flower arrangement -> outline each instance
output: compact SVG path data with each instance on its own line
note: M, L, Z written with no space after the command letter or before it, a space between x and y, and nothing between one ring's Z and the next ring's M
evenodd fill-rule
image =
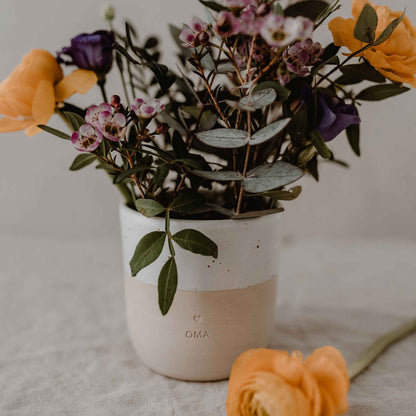
M199 0L208 8L208 22L195 18L182 28L170 27L178 46L179 67L173 70L160 63L159 42L154 36L140 43L132 23L125 22L125 34L113 29L114 10L108 7L104 13L111 30L78 35L54 57L44 50L33 50L0 86L0 132L23 130L31 137L42 129L72 143L79 154L69 169L76 171L93 163L109 175L124 197L126 204L148 217L165 217L165 230L156 230L140 240L130 264L133 277L157 259L166 243L171 253L159 275L159 304L162 314L169 312L177 288L178 272L175 256L176 246L200 255L217 257L218 249L216 243L195 229L185 229L173 235L170 230L170 218L215 219L246 219L282 212L281 201L295 200L301 192L300 186L290 186L308 173L318 180L321 160L344 165L328 147L345 130L353 151L360 156L360 124L359 107L363 101L383 100L410 90L402 84L416 85L416 30L404 14L373 5L365 0L354 0L352 19L335 18L328 24L335 41L325 47L313 40L314 31L340 8L340 1L297 1L285 7L280 0L225 0L221 2ZM97 82L105 101L84 109L65 101L74 94L88 92ZM114 65L119 71L124 93L107 97L105 77ZM47 125L54 111L68 124L70 134ZM76 70L64 78L61 65L75 65ZM341 58L344 45L349 49ZM355 87L365 81L368 85Z

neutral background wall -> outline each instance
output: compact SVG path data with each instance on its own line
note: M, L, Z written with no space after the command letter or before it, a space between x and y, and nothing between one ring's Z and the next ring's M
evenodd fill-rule
M337 166L322 166L320 184L308 179L303 179L304 193L300 199L287 205L285 233L298 239L303 236L358 237L405 239L416 239L416 200L414 163L416 155L416 118L414 113L416 94L412 91L406 95L380 103L367 103L362 110L362 159L356 158L350 150L345 136L340 136L333 147L337 155L351 164L350 171ZM44 234L58 233L64 237L95 235L101 238L118 234L117 208L120 196L101 172L90 168L77 174L66 171L77 152L69 144L42 133L30 139L22 133L0 135L0 233L9 232ZM66 45L71 37L79 33L105 27L99 16L101 0L40 0L34 1L0 0L0 79L5 78L20 61L22 55L32 48L42 48L54 52ZM168 22L179 25L196 14L205 15L196 0L118 0L114 2L118 12L118 24L124 15L135 21L143 34L156 33L163 38L166 62L173 62L174 48L166 27ZM379 0L395 9L407 9L408 16L416 23L416 2L412 0ZM352 0L345 0L342 15L349 16ZM97 92L94 97L90 96L88 101L77 99L86 105L100 99ZM110 80L110 93L117 93L117 84Z

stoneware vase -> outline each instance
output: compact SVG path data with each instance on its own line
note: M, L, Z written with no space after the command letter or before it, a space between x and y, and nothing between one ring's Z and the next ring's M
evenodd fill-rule
M158 260L143 270L135 277L131 276L129 262L140 239L149 232L164 230L164 218L148 218L122 204L120 211L125 279L125 291L128 326L132 343L138 355L144 364L156 372L172 378L191 381L214 381L228 378L235 359L243 352L252 348L267 347L274 320L281 234L281 213L248 220L212 220L204 221L182 220L171 220L171 233L190 228L200 231L217 243L219 252L218 260L199 255L177 248L178 288L171 308L166 316L162 316L158 304L158 276L163 265L169 257L167 245Z

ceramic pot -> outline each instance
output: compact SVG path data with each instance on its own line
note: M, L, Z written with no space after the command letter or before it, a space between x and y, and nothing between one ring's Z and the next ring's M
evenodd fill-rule
M177 248L176 259L178 270L178 289L171 308L166 316L162 316L158 304L158 276L163 265L169 256L167 245L158 260L143 270L135 277L131 276L129 262L140 239L150 232L164 230L164 218L148 218L122 204L120 210L125 280L125 291L128 327L133 345L143 363L154 371L172 378L191 381L214 381L228 378L235 359L243 352L251 348L267 347L274 320L281 234L281 213L248 220L219 220L211 221L171 220L171 233L190 228L201 232L218 244L219 257L215 260Z

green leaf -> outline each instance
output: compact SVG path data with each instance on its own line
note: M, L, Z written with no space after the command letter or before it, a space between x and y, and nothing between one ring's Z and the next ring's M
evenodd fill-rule
M162 186L169 173L169 169L167 165L164 163L159 166L156 170L152 180L154 184L158 187Z
M154 200L150 199L139 199L135 201L135 205L138 212L147 217L150 218L154 217L165 211L165 208L158 202Z
M368 44L373 44L375 39L375 34L378 23L378 19L377 14L374 8L368 4L365 4L358 19L353 33L355 38L359 40Z
M182 136L178 131L175 131L172 138L172 146L175 153L176 158L184 158L189 154L186 143L183 141Z
M296 186L288 190L280 190L265 192L260 195L264 196L269 197L276 200L291 201L292 201L298 198L302 191L302 187L300 186Z
M174 118L166 111L164 111L160 113L160 115L163 119L169 126L175 130L176 130L183 136L187 136L187 130Z
M353 124L347 128L347 134L348 140L352 149L357 156L361 156L360 145L360 125L358 124Z
M81 154L76 157L69 169L71 171L76 171L80 170L94 162L96 159L95 155L87 153L83 154Z
M246 179L243 182L243 187L247 192L258 193L269 191L292 183L300 179L304 174L302 170L291 164L281 161L276 162L259 166L248 172Z
M198 1L206 7L214 11L218 12L226 10L230 10L228 8L218 3L213 1L200 0Z
M253 89L253 92L261 91L262 90L271 88L275 90L278 96L277 99L280 101L285 101L291 95L291 91L288 89L282 86L279 82L273 81L266 81L259 84Z
M168 312L172 304L177 290L178 278L176 262L174 257L171 257L165 264L162 269L158 281L158 285L159 305L162 315L166 315Z
M377 46L385 42L393 33L402 21L404 18L405 14L403 11L403 14L398 18L392 21L380 35L376 40L374 43L374 46Z
M46 125L38 125L39 128L49 133L58 137L66 140L70 140L71 138L69 135L61 131L54 128L50 127Z
M210 239L199 231L191 229L185 229L173 235L173 239L182 249L190 251L193 253L198 254L205 256L211 256L216 259L218 256L218 248L216 244Z
M257 218L265 216L283 212L285 210L281 207L276 208L257 211L252 211L241 214L236 215L231 218L237 220L240 219L248 219Z
M122 55L131 63L135 65L141 65L141 63L132 57L131 56L125 48L121 45L117 43L115 43L114 42L113 47L115 50L117 52Z
M335 55L322 62L321 62L312 68L311 74L314 76L315 75L324 67L328 65L332 65L336 66L340 65L340 61L339 57Z
M292 118L285 118L272 123L255 133L252 137L250 141L250 145L258 145L263 143L273 138L278 134L288 125Z
M196 170L192 171L192 173L200 177L211 180L220 181L240 181L244 179L244 178L239 172L231 171L207 171Z
M265 107L271 104L276 101L277 97L277 93L274 88L265 88L252 93L252 94L244 97L240 100L239 104L242 109L250 111L254 111Z
M334 0L326 9L322 11L320 15L316 18L316 25L320 25L321 24L332 14L341 8L340 1L341 0Z
M316 148L312 145L311 145L302 150L298 157L298 162L297 160L298 165L303 166L307 164L315 155L317 153Z
M203 207L206 201L204 197L200 194L193 192L186 192L179 195L172 203L170 207L171 210L177 212L190 213L199 209Z
M327 9L329 5L326 1L314 0L307 0L305 1L301 1L290 6L285 9L285 15L293 17L302 16L306 17L314 21Z
M130 265L132 276L136 276L141 270L149 265L155 261L160 255L163 249L166 237L166 233L163 231L155 231L157 232L152 232L144 236L140 241L137 246L134 254L130 262Z
M385 99L401 94L410 90L410 88L401 86L396 84L386 84L384 85L378 85L370 87L364 90L358 94L356 98L357 100L372 101L377 101Z
M386 78L372 66L366 62L365 63L349 65L339 68L343 74L341 77L336 80L336 83L343 85L350 85L359 83L366 80L378 83L384 83L386 80Z
M220 129L216 129L197 133L196 135L199 140L203 143L207 145L219 148L228 149L234 149L243 147L247 145L249 140L247 132L242 130L221 128Z
M150 171L149 166L135 166L135 167L124 171L116 175L115 176L113 182L114 184L118 184L122 182L125 179L130 177L135 174L145 171Z
M71 112L63 112L63 113L72 127L74 131L78 131L80 127L86 123L85 119L83 118L79 115L75 113Z
M328 159L331 157L331 153L328 148L322 136L318 130L315 130L310 133L310 138L312 143L318 152L323 158Z

